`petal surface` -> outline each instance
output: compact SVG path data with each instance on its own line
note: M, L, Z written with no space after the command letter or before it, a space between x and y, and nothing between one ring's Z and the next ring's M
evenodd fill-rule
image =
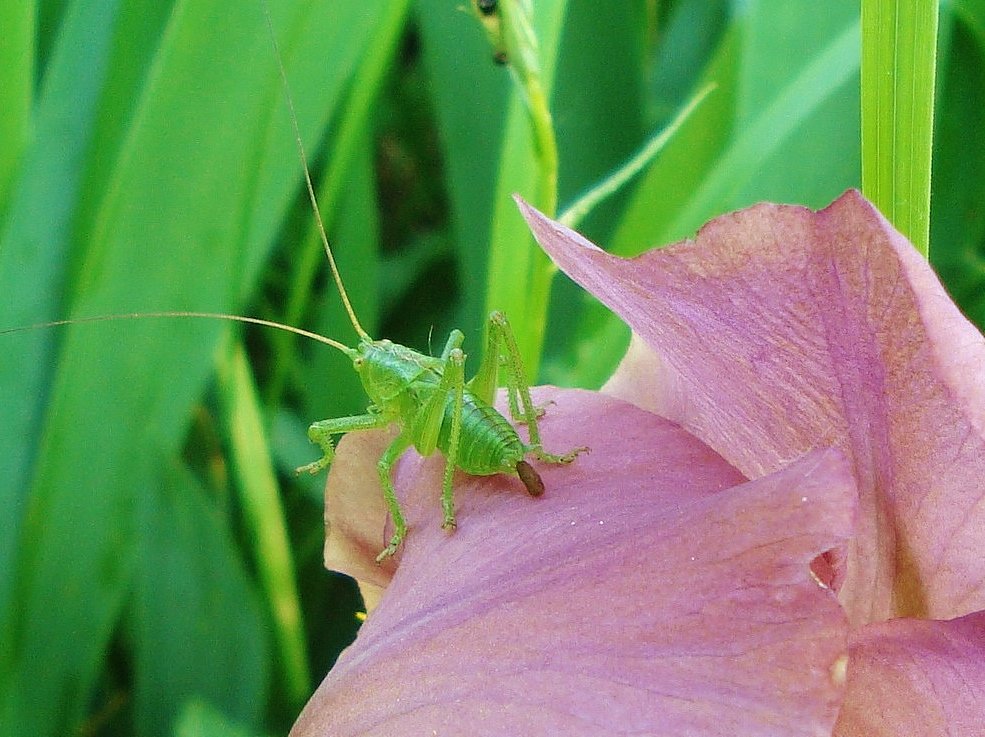
M985 609L985 418L985 339L958 311L923 258L857 192L849 192L823 211L765 203L712 220L693 239L631 259L613 257L521 202L521 208L537 238L562 270L621 316L646 345L637 343L609 388L623 397L679 422L753 479L775 470L809 449L835 445L850 459L860 492L858 533L842 557L840 597L856 625L897 616L949 618Z
M536 500L526 495L518 478L456 476L458 530L442 531L438 499L443 458L406 456L395 479L411 529L382 600L301 715L292 735L619 735L829 735L842 697L848 625L834 595L811 576L810 563L817 555L844 542L851 530L855 494L849 468L837 451L818 451L754 483L678 425L616 399L575 390L540 390L534 399L548 408L540 426L551 452L587 444L592 450L566 467L535 463L548 491ZM377 519L377 549L385 538L382 519Z

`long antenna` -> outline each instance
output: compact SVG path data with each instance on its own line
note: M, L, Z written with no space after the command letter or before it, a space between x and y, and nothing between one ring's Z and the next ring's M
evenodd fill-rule
M339 342L316 333L292 326L263 319L222 313L190 311L163 311L158 312L124 313L67 319L10 328L0 329L0 335L22 332L38 329L82 323L137 319L186 318L223 319L274 328L293 333L333 347L345 353L351 357L357 354L355 350Z
M302 166L307 192L314 214L321 241L328 260L333 277L346 311L354 328L361 339L372 340L359 321L353 309L339 272L325 229L312 182L310 176L308 162L301 136L294 103L273 25L269 7L266 0L262 0L261 4L271 39L290 114L295 139Z

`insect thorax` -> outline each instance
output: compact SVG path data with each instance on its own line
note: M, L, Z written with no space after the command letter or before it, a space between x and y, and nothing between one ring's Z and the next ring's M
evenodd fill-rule
M441 380L442 364L440 360L386 340L374 341L364 341L359 344L359 356L353 362L369 398L382 411L396 415L405 416L414 412L437 387Z

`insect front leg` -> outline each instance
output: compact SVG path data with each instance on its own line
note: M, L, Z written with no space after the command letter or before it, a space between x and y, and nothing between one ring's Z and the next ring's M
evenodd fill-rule
M359 430L365 430L383 427L388 424L388 420L379 414L368 413L363 415L351 416L320 421L313 423L308 430L308 436L310 441L320 446L324 455L319 459L296 469L295 473L299 474L303 472L314 474L329 466L334 458L334 446L332 440L333 436Z
M545 411L533 403L516 340L508 321L503 313L496 311L491 314L489 319L486 351L477 374L469 383L470 388L479 396L491 402L495 390L500 364L505 368L506 390L511 414L514 420L524 422L528 428L531 452L540 460L551 463L570 463L579 453L589 450L582 446L567 453L558 455L548 453L543 449L537 420Z

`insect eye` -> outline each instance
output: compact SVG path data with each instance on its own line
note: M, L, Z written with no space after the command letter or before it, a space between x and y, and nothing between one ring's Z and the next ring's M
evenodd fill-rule
M488 16L493 14L497 11L498 0L476 0L477 7L481 14Z
M354 366L357 370L360 369L364 362L364 357L359 356L355 358L354 357L353 362Z

